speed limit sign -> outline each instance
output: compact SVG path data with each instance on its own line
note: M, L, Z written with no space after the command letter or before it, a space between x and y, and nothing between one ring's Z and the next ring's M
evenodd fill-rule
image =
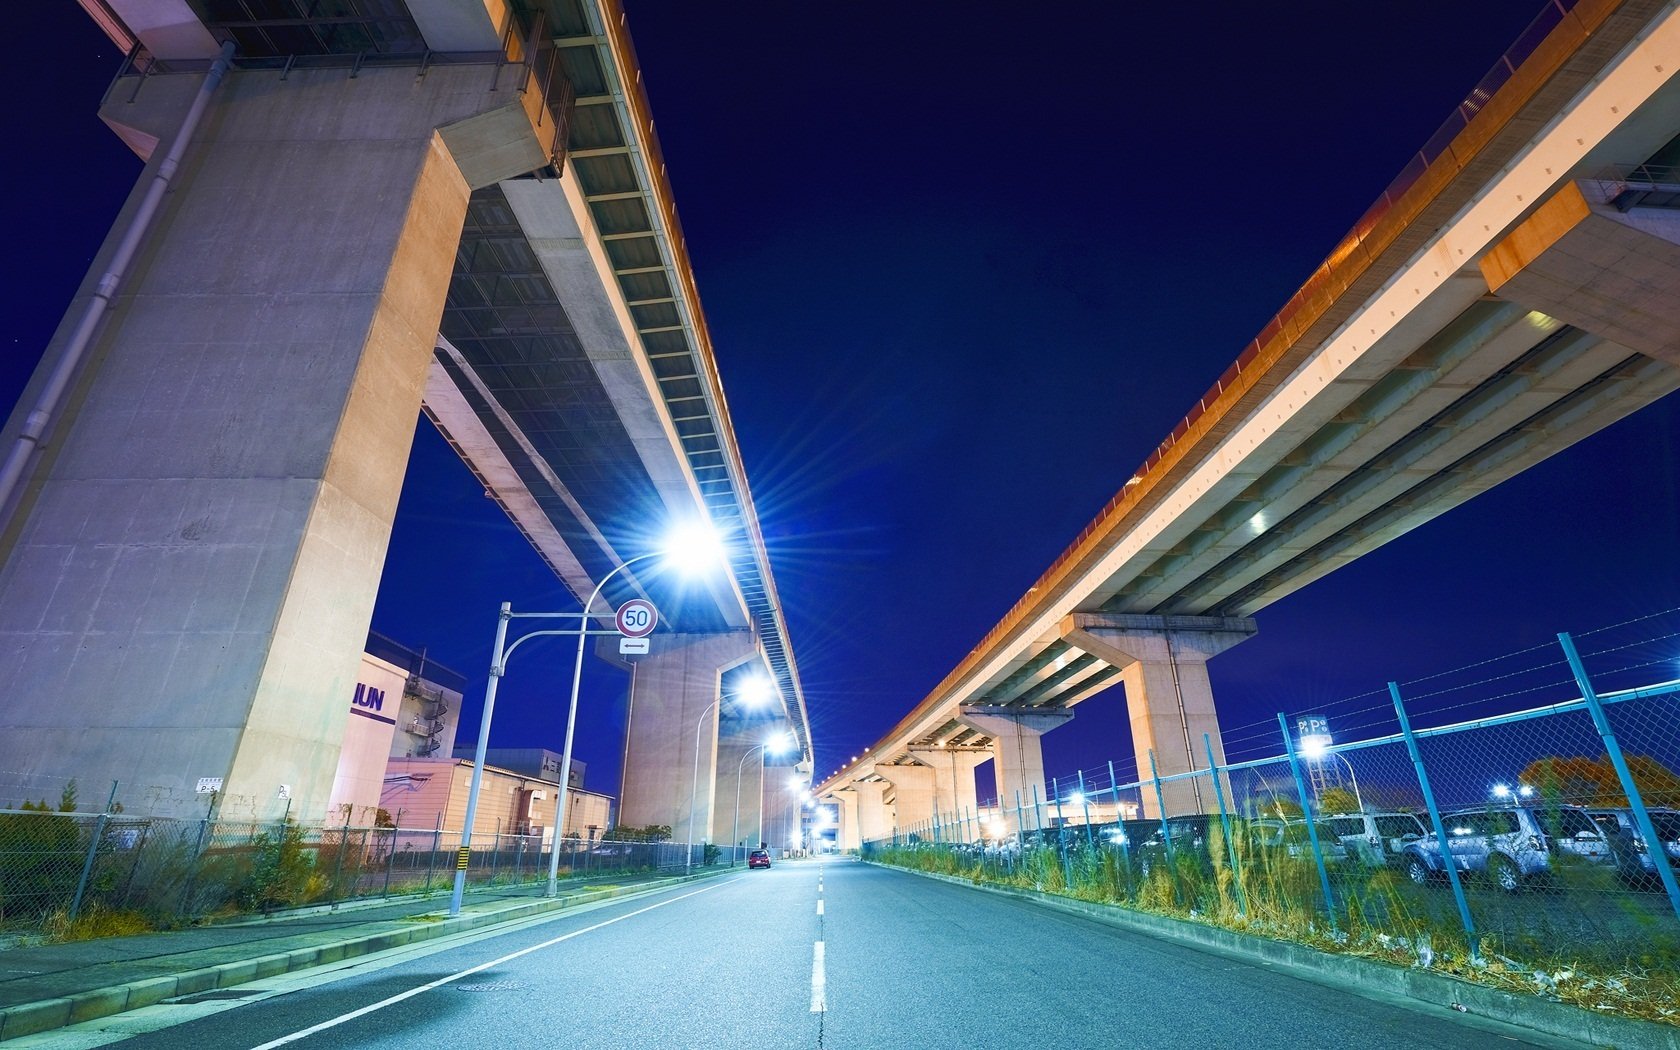
M628 601L618 608L615 619L617 629L623 635L630 638L640 638L649 635L658 624L658 613L656 608L649 600L637 598Z

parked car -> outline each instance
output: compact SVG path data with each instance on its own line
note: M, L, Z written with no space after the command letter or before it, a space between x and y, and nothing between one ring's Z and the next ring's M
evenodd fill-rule
M1583 808L1551 805L1492 806L1448 812L1441 817L1449 838L1448 849L1458 870L1485 875L1500 889L1514 893L1532 879L1552 873L1560 855L1570 855L1591 863L1609 861L1609 847L1603 833ZM1411 881L1421 884L1434 881L1446 871L1440 846L1433 831L1405 847L1402 866Z
M1312 861L1313 857L1307 822L1303 820L1279 820L1263 819L1249 822L1250 836L1255 845L1263 849L1281 849L1290 859ZM1321 820L1313 822L1313 829L1316 833L1320 850L1326 865L1342 865L1349 860L1349 851L1329 824Z
M1328 816L1321 819L1340 840L1353 862L1369 867L1399 866L1403 863L1406 846L1423 838L1428 830L1415 814L1407 812L1361 812Z
M1631 810L1624 808L1591 810L1593 818L1604 832L1609 843L1617 874L1628 883L1644 888L1657 888L1661 884L1656 862L1647 842L1635 826ZM1647 809L1648 814L1672 870L1680 872L1680 811L1669 809Z
M1210 841L1210 826L1221 818L1216 814L1193 814L1165 819L1165 831L1159 819L1124 821L1120 826L1120 832L1127 838L1132 862L1143 876L1148 877L1152 870L1166 863L1169 852L1176 861L1186 857L1192 858L1206 870L1211 870Z
M750 852L747 862L747 868L763 868L767 869L771 867L771 857L769 851L764 849L755 849Z

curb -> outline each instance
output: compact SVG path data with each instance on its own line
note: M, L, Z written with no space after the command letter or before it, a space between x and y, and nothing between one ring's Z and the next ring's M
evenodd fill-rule
M161 976L150 977L61 997L0 1008L0 1041L40 1033L157 1004L163 1000L233 986L323 964L358 957L595 902L653 892L718 874L710 872L662 879L658 884L605 888L557 898L539 898L505 908L344 939Z
M1034 891L985 885L965 878L864 861L873 865L975 890L1016 899L1170 941L1288 968L1302 978L1350 991L1384 997L1400 995L1416 1001L1498 1021L1591 1046L1680 1050L1680 1028L1633 1018L1598 1013L1568 1004L1480 985L1441 973L1396 966L1382 961L1328 953L1297 944L1183 920Z

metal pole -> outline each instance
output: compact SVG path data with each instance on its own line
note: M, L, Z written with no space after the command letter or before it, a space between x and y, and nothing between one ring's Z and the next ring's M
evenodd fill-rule
M1148 753L1152 777L1157 798L1159 819L1164 842L1166 855L1169 864L1175 864L1174 848L1167 823L1167 816L1161 780L1159 776L1153 748Z
M764 824L765 764L766 752L765 747L760 745L760 779L758 787L758 848L762 849L766 848L766 842L764 834Z
M456 867L449 910L451 917L460 914L471 850L471 839L479 797L498 682L504 671L504 649L508 624L511 618L511 603L503 602L500 607L494 640L492 660L488 678L474 762L460 847L457 854Z
M745 751L738 762L734 816L732 826L731 853L731 867L733 867L736 852L739 841L739 811L741 780L743 773L745 760L755 750L761 750L765 746L761 744Z
M1478 939L1461 881L1451 852L1450 845L1419 749L1396 682L1390 681L1388 688L1395 707L1400 728L1415 770L1423 797L1436 835L1444 869L1452 889L1462 925L1466 933L1469 955L1472 960L1478 958Z
M1129 873L1131 860L1129 849L1129 843L1122 812L1119 785L1112 760L1107 762L1110 779L1111 788L1115 801L1117 829L1119 833L1119 841L1126 864Z
M424 892L429 895L435 868L436 859L441 847L442 813L440 812L437 817L433 843L428 855L427 873L424 888Z
M1058 823L1057 834L1058 846L1060 851L1064 869L1064 877L1067 888L1071 890L1073 882L1070 860L1068 854L1066 838L1066 827L1058 778L1052 778L1052 785L1055 795L1055 810Z
M98 848L103 836L103 832L113 805L118 784L114 779L106 806L97 818L71 906L69 916L72 922L78 917L96 858Z
M700 731L707 715L714 709L720 709L722 697L721 694L701 715L696 724L693 768L691 783L691 798L690 817L688 829L688 853L685 863L685 875L691 871L695 838L695 828L697 817L698 783L698 767L700 751Z
M570 764L573 746L581 676L585 651L590 610L606 583L614 576L636 562L658 556L664 552L652 552L628 559L602 577L581 610L578 640L557 796L556 820L557 834L563 836L565 823ZM546 896L553 897L557 895L558 853L557 849L552 853Z
M1231 823L1220 778L1220 772L1212 750L1210 734L1204 732L1204 745L1206 749L1215 793L1226 841L1239 915L1246 915L1246 900L1241 869L1233 836Z
M1316 828L1316 818L1308 809L1307 800L1308 796L1304 774L1295 749L1292 735L1289 730L1285 713L1279 712L1277 717L1283 735L1286 751L1302 804L1303 814L1309 841L1319 873L1328 919L1333 933L1338 929L1335 904Z
M1088 849L1094 856L1095 850L1089 808L1089 797L1087 793L1082 770L1078 770L1077 774L1084 826Z
M1560 633L1558 637L1598 732L1627 798L1637 827L1664 887L1676 917L1680 919L1680 887L1667 857L1664 842L1655 829L1641 794L1628 766L1601 701L1591 683L1571 637L1568 633Z

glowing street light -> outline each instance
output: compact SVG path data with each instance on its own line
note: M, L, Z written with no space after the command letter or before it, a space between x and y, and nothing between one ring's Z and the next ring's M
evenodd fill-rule
M691 872L697 815L698 783L698 768L700 753L700 732L707 715L715 710L719 711L721 721L721 704L726 697L720 694L701 714L696 724L693 769L691 788L691 808L687 836L687 856L685 860L685 874ZM763 707L775 694L775 689L769 678L761 674L754 674L742 681L733 694L744 705L750 708ZM700 841L709 841L709 825Z
M785 731L775 734L743 753L738 763L736 783L737 786L731 844L731 866L733 866L735 850L739 840L738 833L741 778L743 773L745 760L755 752L759 754L761 762L759 789L760 794L759 807L758 841L763 843L763 777L764 763L767 753L781 754L796 743L794 736L791 732Z
M557 894L558 853L564 830L570 765L581 674L591 609L607 581L631 565L653 558L663 558L668 566L689 573L699 573L721 562L723 555L721 541L710 527L691 524L673 531L658 550L630 558L604 575L577 614L579 621L578 630L546 630L529 632L506 645L507 624L515 616L509 602L501 604L474 762L449 914L458 915L461 907L482 776L498 684L514 649L529 639L542 636L577 634L578 644L557 797L555 826L547 893L551 897ZM565 616L569 614L520 614L516 615Z

